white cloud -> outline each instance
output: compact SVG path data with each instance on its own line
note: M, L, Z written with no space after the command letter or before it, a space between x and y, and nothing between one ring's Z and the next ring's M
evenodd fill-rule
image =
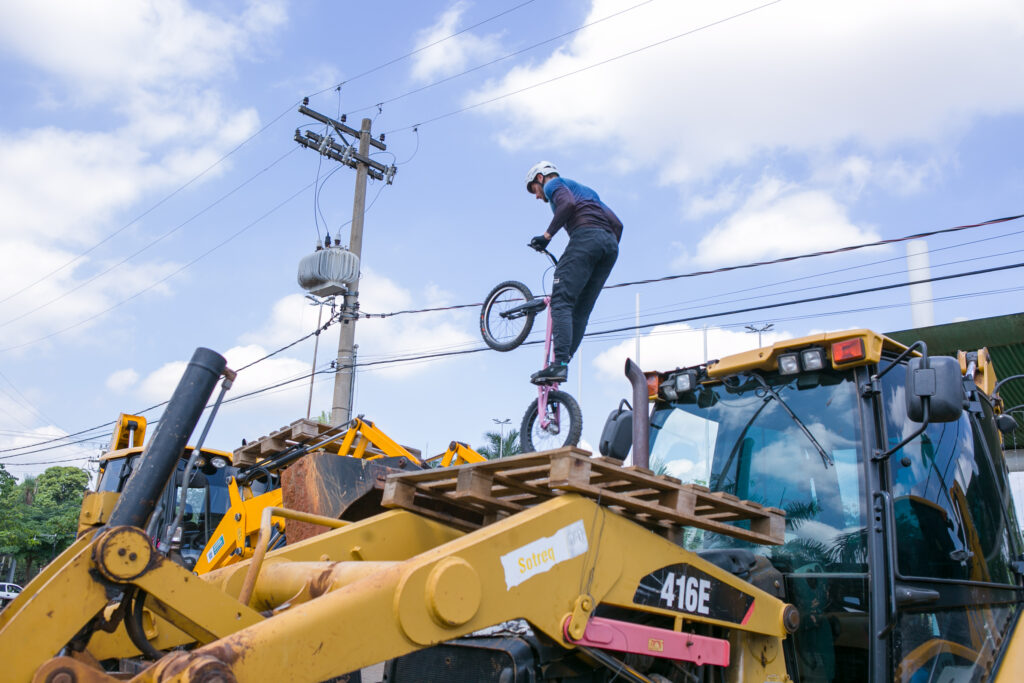
M45 449L23 455L7 453L5 459L0 461L11 474L20 479L26 476L37 476L52 466L73 466L90 470L88 459L98 457L100 443L109 440L104 437L98 437L95 443L71 444L51 443L53 438L66 436L67 432L52 424L23 431L0 430L0 449L21 448L26 452L41 449ZM8 424L4 420L1 424Z
M699 241L692 255L684 254L672 264L677 268L691 261L705 266L737 263L779 256L820 251L860 243L876 241L880 236L872 229L855 225L848 218L846 209L823 190L805 190L770 177L762 179L745 202L736 212L718 224Z
M358 323L356 340L359 345L359 362L370 362L397 356L409 356L468 347L478 340L468 331L474 328L467 325L465 316L457 312L443 312L410 314L381 319L369 318ZM442 306L449 302L451 295L432 283L425 283L417 295L389 279L371 270L366 270L360 283L361 309L373 313ZM393 378L403 378L424 370L440 361L429 364L405 362L391 365L365 367L377 375Z
M920 192L940 177L945 162L939 158L933 157L920 162L911 162L899 157L887 160L873 160L861 155L853 155L840 160L824 159L823 164L812 173L814 181L834 188L845 196L855 197L870 186L880 188L897 195L906 196Z
M218 79L231 77L236 60L253 56L254 46L285 20L282 5L276 0L252 0L234 16L209 13L180 0L71 3L43 0L39 2L11 2L0 4L0 44L13 64L32 73L42 92L37 106L59 108L66 127L48 126L18 130L0 130L0 203L0 249L6 265L0 273L0 292L14 292L63 264L121 225L125 211L148 194L171 187L199 173L258 127L257 112L222 101ZM4 326L5 346L22 343L102 312L116 301L169 275L178 264L135 260L116 269L116 277L103 277L37 314ZM11 321L39 304L76 288L85 279L107 265L94 254L0 305L0 323ZM98 109L117 122L99 130L86 124ZM208 173L207 180L227 170L227 163ZM124 233L121 244L129 244L133 233Z
M700 364L708 360L720 358L758 347L757 336L744 330L738 331L715 327L707 328L707 358L704 354L704 330L684 324L658 325L640 337L639 365L646 370L669 370L679 367L688 367ZM600 353L592 362L601 374L610 379L621 379L626 358L636 359L636 340L630 339ZM766 332L761 335L761 346L768 346L778 341L793 337L789 332L779 330Z
M442 312L400 315L386 318L366 318L358 320L356 330L357 362L373 362L401 356L410 356L471 346L477 339L468 331L473 329L458 312ZM371 269L363 269L360 281L360 310L370 314L390 313L395 311L443 306L452 300L452 294L433 283L423 283L416 293ZM300 293L281 298L273 305L269 320L256 331L242 334L239 340L244 344L270 348L282 346L310 333L317 325L317 309ZM392 378L404 377L426 370L430 365L423 363L400 363L393 365L369 366L360 371L371 371L377 376ZM340 326L336 322L320 338L318 367L336 356ZM330 309L325 307L323 322L327 321Z
M97 102L114 95L130 97L140 91L168 90L212 77L231 67L236 56L248 50L253 39L281 24L286 19L280 2L252 1L239 15L220 17L193 7L183 0L157 0L126 2L115 0L96 0L86 3L65 3L58 0L7 2L0 9L0 36L7 49L31 64L64 80L70 94L83 100Z
M739 200L739 184L737 180L730 183L722 185L715 190L713 194L707 196L695 195L688 200L685 210L685 214L688 219L694 220L702 218L708 215L720 213L733 209Z
M382 319L371 318L359 321L356 334L360 362L370 362L398 356L409 356L468 347L478 340L471 333L472 325L467 325L465 316L457 312L436 312L430 313L401 315ZM401 310L442 306L450 302L451 295L432 283L425 283L416 294L393 281L371 270L365 270L360 283L361 310L373 313L383 313ZM408 362L391 365L369 366L364 369L379 376L391 378L404 378L427 369L441 361L435 361L429 364Z
M71 326L100 314L116 302L147 287L151 296L166 295L169 290L166 284L152 285L178 268L178 264L171 262L128 263L117 268L114 276L104 276L85 286L84 280L114 264L105 260L90 263L89 259L83 259L73 266L57 272L20 296L15 296L0 304L0 348L17 347L56 330ZM7 241L3 227L6 223L0 217L0 253L5 253L4 267L0 269L0 292L14 294L43 275L59 269L74 258L73 252L13 236ZM81 332L99 320L77 327Z
M317 326L319 308L302 294L293 294L284 297L275 302L272 308L269 320L259 330L242 334L239 340L244 344L259 345L271 348L282 346L311 333ZM331 315L329 307L325 306L321 324L326 323Z
M140 375L133 369L129 368L116 371L109 375L106 381L106 386L113 391L120 393L126 391L137 383Z
M809 0L789 0L651 49L493 103L481 109L501 116L508 124L502 142L513 149L543 144L582 145L616 139L616 160L621 169L659 168L662 181L681 182L708 178L724 167L741 166L767 153L779 151L799 155L828 154L853 142L877 157L919 142L944 145L976 117L1024 110L1024 90L1005 86L1024 80L1024 11L1016 0L981 0L967 4L948 0L921 5L871 0L841 6ZM725 0L713 3L654 3L581 32L542 61L518 67L465 99L470 104L541 82L750 9L751 3ZM632 0L594 0L585 22L600 18L632 4Z
M460 0L443 12L434 25L426 29L419 34L416 44L417 49L427 47L413 57L412 77L420 81L427 81L440 77L451 75L465 69L471 61L475 63L496 56L501 48L499 35L478 36L468 32L463 33L433 45L456 32L462 16L469 4Z
M289 380L309 375L311 366L308 362L284 356L275 356L239 372L237 379L225 398L231 398ZM168 400L179 382L187 365L187 361L177 360L165 364L145 377L139 385L139 398L156 403ZM297 381L278 389L271 390L259 395L259 402L292 407L297 414L301 405L301 413L305 412L305 397L308 391L308 382ZM230 348L223 354L230 368L240 368L266 355L269 349L258 345L252 344Z

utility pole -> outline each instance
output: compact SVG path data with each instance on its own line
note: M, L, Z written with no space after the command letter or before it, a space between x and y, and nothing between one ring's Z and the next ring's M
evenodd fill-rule
M356 170L356 178L349 247L348 251L360 259L362 247L367 177L391 184L396 171L395 165L385 166L369 157L370 146L384 152L383 134L378 141L371 137L371 119L365 117L358 132L346 125L344 116L338 121L309 109L307 97L299 108L300 112L334 129L342 138L342 143L336 142L330 134L322 136L307 130L303 136L297 128L294 139L304 146ZM356 360L355 325L359 315L358 291L359 279L358 273L344 294L340 313L342 325L339 340L331 418L332 425L343 424L351 418ZM358 139L358 149L351 143L344 142L346 135Z

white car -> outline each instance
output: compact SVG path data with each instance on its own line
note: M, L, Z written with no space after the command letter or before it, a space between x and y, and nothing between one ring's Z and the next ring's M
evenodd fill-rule
M22 590L21 586L11 583L0 583L0 606L5 605L16 598Z

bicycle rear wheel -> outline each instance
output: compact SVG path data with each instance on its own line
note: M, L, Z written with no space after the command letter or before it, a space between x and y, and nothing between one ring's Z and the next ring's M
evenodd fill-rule
M496 286L487 296L481 308L480 321L480 330L485 343L492 349L503 352L512 350L520 345L527 337L531 331L536 311L520 309L523 305L533 301L533 295L525 284L515 281L506 281Z
M565 446L573 446L578 444L582 433L582 414L577 401L568 393L560 391L551 391L548 395L545 413L548 420L548 427L542 427L538 414L538 401L533 399L525 414L521 425L520 434L521 452L526 453L555 449Z

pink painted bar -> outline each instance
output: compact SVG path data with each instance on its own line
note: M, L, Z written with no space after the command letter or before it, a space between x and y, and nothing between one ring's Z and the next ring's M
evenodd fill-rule
M729 665L730 646L727 640L702 636L593 616L589 621L582 639L574 642L568 635L569 619L566 619L563 629L566 639L571 642L586 646L689 662L721 666Z

